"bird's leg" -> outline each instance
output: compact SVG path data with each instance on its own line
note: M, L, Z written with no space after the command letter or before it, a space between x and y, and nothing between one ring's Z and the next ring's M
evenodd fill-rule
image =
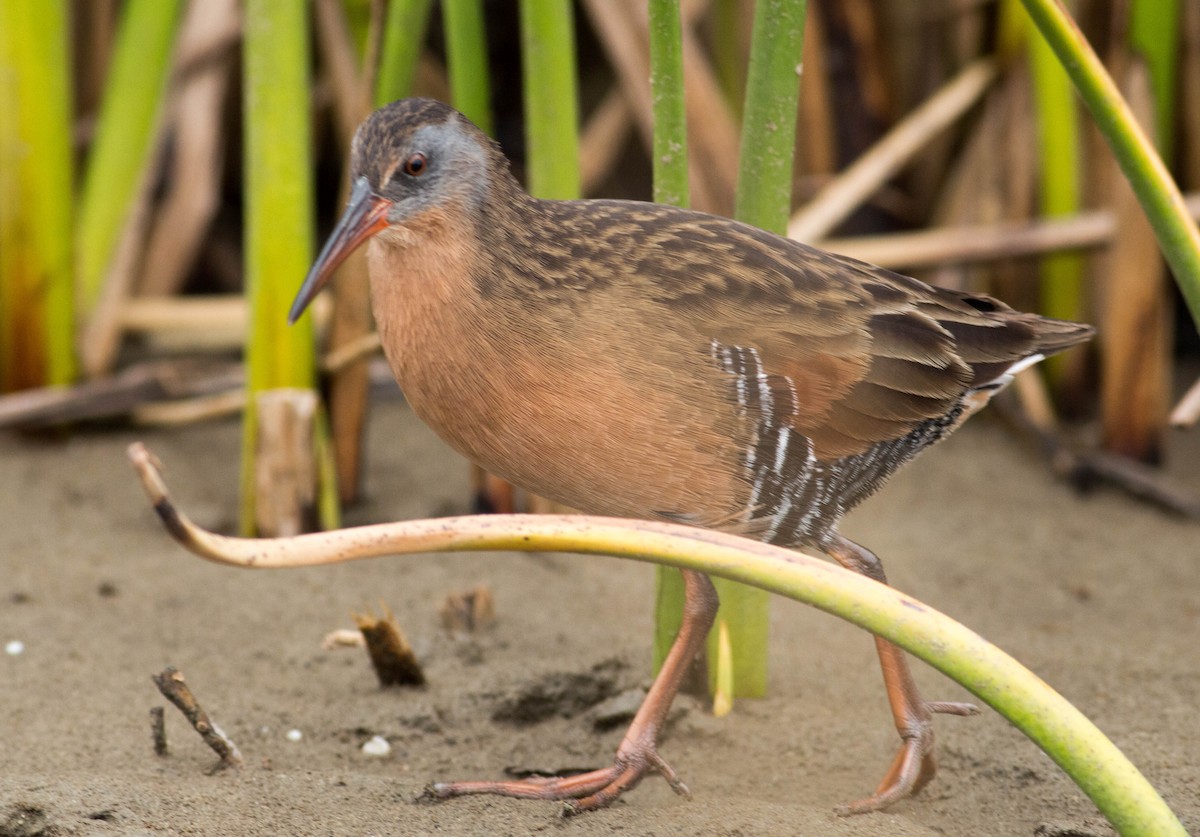
M904 652L891 642L876 636L875 640L889 702L896 728L902 740L901 746L883 779L872 796L839 807L840 814L852 814L879 810L918 791L932 779L936 772L932 714L974 715L980 710L972 704L966 703L924 701L917 687ZM867 549L836 534L824 550L841 565L885 584L887 580L879 559Z
M689 790L657 752L657 745L667 714L691 663L702 646L714 620L718 605L716 590L708 576L692 571L684 571L685 601L680 629L659 673L623 739L612 766L568 777L539 777L513 781L440 783L430 786L425 793L426 798L442 799L471 794L493 794L514 797L567 801L564 813L569 815L608 806L624 792L636 786L650 769L657 769L677 793L688 796Z

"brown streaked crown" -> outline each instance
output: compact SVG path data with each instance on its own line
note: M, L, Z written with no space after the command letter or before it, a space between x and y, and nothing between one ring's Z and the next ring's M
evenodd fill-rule
M396 101L372 113L360 126L355 135L351 149L351 179L364 175L375 191L386 196L388 184L397 167L411 152L418 151L433 154L446 150L429 142L418 143L416 138L441 125L447 130L438 132L442 138L433 142L444 145L448 138L459 137L464 147L478 148L485 157L487 170L507 171L509 165L499 146L463 115L449 106L434 99L417 97Z

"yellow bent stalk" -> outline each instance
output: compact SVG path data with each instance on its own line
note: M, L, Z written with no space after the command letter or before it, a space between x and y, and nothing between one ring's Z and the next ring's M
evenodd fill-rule
M893 642L958 682L1020 729L1068 773L1122 835L1129 837L1187 835L1180 823L1156 791L1111 741L1070 703L1020 663L961 624L905 594L823 560L724 533L659 522L565 515L492 515L395 522L285 538L250 539L221 536L197 527L173 505L152 456L141 443L131 446L128 453L153 506L171 535L191 552L215 562L249 568L308 567L388 555L456 551L520 550L609 555L699 571L746 584L815 606Z

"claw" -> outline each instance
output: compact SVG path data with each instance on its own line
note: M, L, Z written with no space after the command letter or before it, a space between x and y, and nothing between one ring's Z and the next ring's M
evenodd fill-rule
M681 780L676 772L657 752L653 751L647 755L648 761L663 777L669 785L677 794L691 800L690 788Z
M432 783L425 786L421 793L412 799L416 803L432 803L441 801L450 798L453 794L447 793L448 784L443 783Z

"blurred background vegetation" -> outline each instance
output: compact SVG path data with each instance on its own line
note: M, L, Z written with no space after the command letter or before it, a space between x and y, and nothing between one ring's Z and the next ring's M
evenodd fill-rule
M1183 513L1197 514L1196 504L1155 479L1170 421L1189 425L1200 411L1200 387L1179 399L1196 372L1200 343L1140 206L1062 68L1017 0L759 0L771 13L755 26L756 4L737 0L522 0L0 0L0 392L0 426L47 427L98 419L173 425L245 414L242 529L269 535L331 524L360 491L361 435L372 379L391 380L377 362L362 257L348 260L334 289L296 329L284 327L288 302L345 200L348 139L370 108L409 94L451 101L499 141L533 194L543 197L654 198L747 219L812 243L943 285L993 292L1015 306L1098 324L1099 339L1051 364L1043 377L1024 375L1006 412L1071 476L1110 479ZM1076 0L1069 8L1184 190L1200 190L1200 4L1183 0ZM753 82L752 41L785 13L800 15L803 49L798 86L789 52L775 52L761 92ZM527 501L495 479L477 473L477 489L494 509L509 510ZM763 164L746 146L783 136L784 160ZM1058 418L1082 420L1084 456L1062 442Z

